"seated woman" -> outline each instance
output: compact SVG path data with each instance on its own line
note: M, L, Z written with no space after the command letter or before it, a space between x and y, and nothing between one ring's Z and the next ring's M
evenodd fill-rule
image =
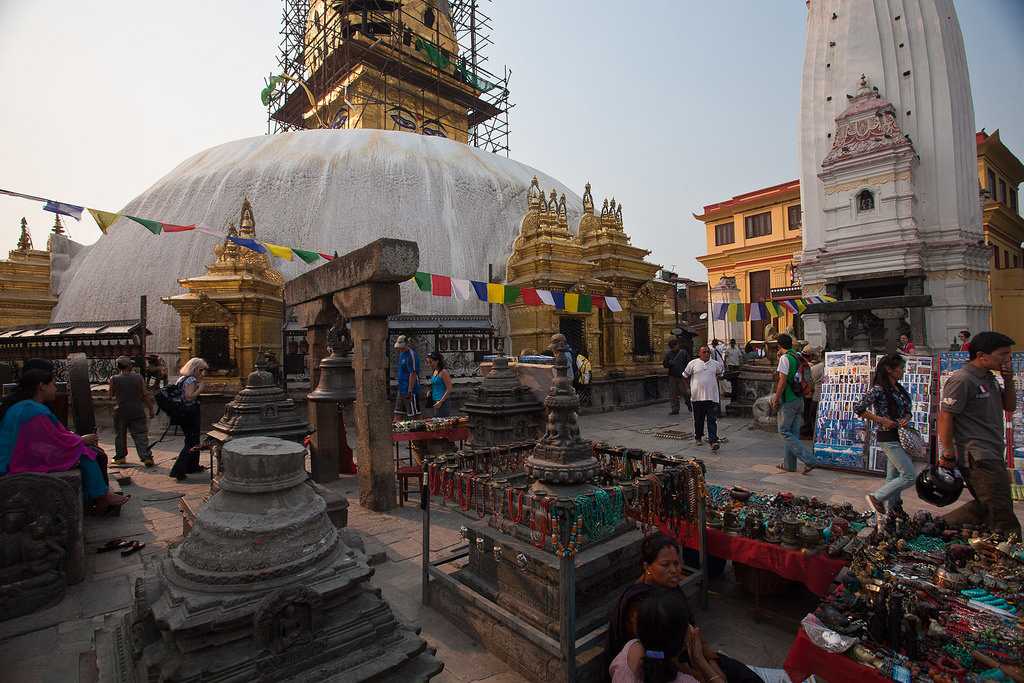
M685 618L688 624L697 626L680 585L684 578L679 546L676 541L663 534L653 534L644 539L641 548L641 559L643 572L637 583L627 587L613 608L610 618L606 657L609 662L619 653L627 641L638 636L638 610L644 598L658 589L667 589L679 595L678 609L685 611ZM724 674L726 683L762 683L762 679L744 664L716 651L701 639L700 646L707 660L717 664Z
M94 447L99 443L96 433L81 437L67 430L43 403L55 400L56 388L52 373L44 370L29 370L23 374L12 402L0 422L0 475L27 472L53 472L66 471L78 466L82 473L82 483L87 504L94 504L96 514L117 514L130 497L110 493Z
M649 591L640 599L635 611L636 636L626 642L608 668L612 683L722 683L726 678L713 660L708 660L702 648L698 629L689 623L689 610L681 591L655 588Z

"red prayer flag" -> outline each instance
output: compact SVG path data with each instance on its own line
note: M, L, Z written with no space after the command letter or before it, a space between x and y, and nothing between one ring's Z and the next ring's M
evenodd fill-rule
M321 257L328 261L333 260L334 256L321 252L317 252Z
M452 285L451 278L445 275L431 274L431 291L434 296L452 297Z
M163 231L172 233L175 232L182 232L195 230L196 225L191 225L185 226L162 223Z
M606 308L605 300L603 295L592 295L592 307L596 309L602 309Z
M544 305L538 294L535 288L527 288L523 287L520 291L524 304L537 306Z

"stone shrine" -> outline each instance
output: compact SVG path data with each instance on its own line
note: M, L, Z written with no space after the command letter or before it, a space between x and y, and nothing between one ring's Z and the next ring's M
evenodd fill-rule
M23 473L0 477L0 621L15 618L57 604L63 599L68 585L81 582L85 575L81 473L76 470L51 474Z
M230 440L224 447L221 489L200 509L192 533L136 585L136 601L116 633L114 647L131 657L109 657L114 669L102 680L139 681L309 682L316 681L424 681L439 673L443 665L416 632L400 623L389 606L368 583L372 573L363 555L348 548L327 516L325 501L306 485L305 450L300 444L273 438L251 437Z
M538 631L551 639L561 639L560 586L568 581L559 558L550 549L549 540L512 519L498 519L497 529L474 515L462 530L469 543L468 564L451 575L455 583L433 580L429 583L430 605L442 612L528 679L536 681L565 680L568 665L559 650L525 634ZM545 403L547 428L525 463L528 476L492 477L512 484L510 491L525 490L532 480L531 492L551 501L546 515L566 517L576 497L597 491L591 483L600 470L591 444L581 439L576 417L579 402L568 379L561 335L555 335L551 346L556 355L556 377ZM575 557L574 588L576 632L570 636L572 642L606 620L610 606L621 590L639 576L641 533L626 519L600 539L589 539ZM591 646L577 655L578 681L603 680L603 649Z
M535 440L542 434L544 419L544 406L534 398L530 390L519 381L515 373L509 366L509 357L499 356L494 359L492 369L484 377L471 398L463 403L462 409L469 417L469 426L472 436L471 442L465 449L471 451L484 450L492 447Z
M960 329L987 330L991 306L987 289L989 251L983 243L973 106L963 39L952 0L904 0L897 11L887 0L868 0L851 5L840 0L817 0L809 4L802 89L800 145L803 248L795 267L805 296L828 294L842 300L899 297L931 297L931 308L909 305L903 324L920 352L944 348ZM864 330L869 337L882 337L883 320L869 311L852 315L853 338ZM813 313L804 316L806 338L817 346L825 345L825 321Z

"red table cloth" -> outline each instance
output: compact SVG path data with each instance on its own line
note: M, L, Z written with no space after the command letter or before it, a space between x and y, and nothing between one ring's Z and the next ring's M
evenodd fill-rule
M392 433L391 438L394 443L441 439L445 439L453 441L464 441L469 439L469 431L467 427L459 427L454 429L442 431L430 431L414 432Z
M819 676L832 683L841 683L845 681L860 683L892 683L890 679L871 667L863 665L843 654L831 653L816 646L810 639L802 628L800 628L784 663L783 668L792 680L796 682L803 681L813 674Z
M822 552L809 554L801 550L790 550L778 545L726 533L718 529L708 528L706 533L707 539L707 552L712 555L769 571L783 578L802 583L815 594L821 596L826 594L834 578L847 563L843 560L830 558ZM660 527L664 533L679 540L685 547L697 549L698 541L696 526L684 523L676 533L663 522Z

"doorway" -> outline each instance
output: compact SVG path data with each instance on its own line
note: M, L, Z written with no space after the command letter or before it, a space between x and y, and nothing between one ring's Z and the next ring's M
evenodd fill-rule
M770 299L770 270L762 270L748 273L748 283L749 301L752 303L763 302ZM764 341L764 331L767 324L766 320L760 320L756 321L750 321L750 339Z

